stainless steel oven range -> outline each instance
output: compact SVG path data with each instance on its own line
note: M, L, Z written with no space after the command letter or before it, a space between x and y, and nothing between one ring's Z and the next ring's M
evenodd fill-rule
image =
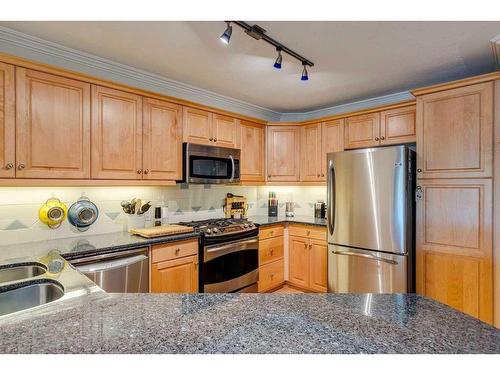
M207 293L248 292L257 292L258 270L258 229L256 225L246 219L212 219L200 221L186 222L179 224L191 226L201 234L200 241L199 262L200 266L199 291Z

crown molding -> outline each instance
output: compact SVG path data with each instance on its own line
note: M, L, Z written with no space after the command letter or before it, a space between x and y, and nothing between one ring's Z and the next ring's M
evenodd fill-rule
M283 113L249 103L190 85L104 58L71 48L8 28L0 26L0 52L85 74L98 78L177 98L212 107L272 122L297 122L373 108L415 99L413 95L408 91L401 92L334 106L306 112L288 113Z

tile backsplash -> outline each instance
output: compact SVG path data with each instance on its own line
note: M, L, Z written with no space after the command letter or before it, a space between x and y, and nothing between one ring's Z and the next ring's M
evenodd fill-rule
M206 185L193 185L179 184L174 187L52 187L0 188L0 245L7 245L17 243L101 234L127 230L127 215L123 213L120 204L121 200L129 200L135 197L152 202L153 207L148 211L152 216L156 205L167 205L169 213L168 219L170 223L216 217L223 217L223 205L225 196L229 192L247 197L249 206L249 215L267 215L267 199L269 191L275 191L279 202L279 213L284 214L286 201L295 201L295 215L313 216L313 203L317 200L326 200L326 187L315 187L257 186L253 187ZM98 220L85 232L79 232L66 219L58 229L51 229L38 220L38 209L48 198L57 197L69 207L73 203L82 195L90 198L98 207L100 212Z

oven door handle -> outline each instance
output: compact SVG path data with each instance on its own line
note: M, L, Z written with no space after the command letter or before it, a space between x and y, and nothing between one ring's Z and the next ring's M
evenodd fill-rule
M232 182L234 180L235 172L235 163L234 159L232 155L229 155L230 161L231 159L232 167L230 181Z
M214 253L224 251L229 249L233 249L234 251L243 250L250 248L250 246L249 245L258 243L258 238L254 238L256 239L252 239L226 244L219 246L218 245L210 248L206 248L206 252L209 253Z

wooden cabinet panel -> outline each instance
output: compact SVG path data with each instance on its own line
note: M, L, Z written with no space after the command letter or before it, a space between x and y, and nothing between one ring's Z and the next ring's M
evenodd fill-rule
M282 236L278 237L268 239L259 241L259 265L261 265L274 261L278 259L283 258L284 254L284 243L283 245L284 237Z
M259 276L258 291L261 292L269 290L277 287L284 283L284 263L283 259L272 262L268 263L264 265L259 268Z
M321 170L321 174L322 180L326 180L326 174L327 166L326 162L327 154L333 152L338 152L344 150L344 119L335 120L322 123L322 141Z
M345 126L344 130L345 136L345 148L349 149L356 148L370 147L379 145L380 123L380 112L348 117L345 121Z
M92 86L92 177L99 179L142 179L142 97L137 95L109 88L98 86Z
M265 181L265 126L242 120L240 124L241 139L240 143L241 149L240 171L241 181Z
M411 106L407 107L402 107L381 112L380 139L380 144L382 145L397 144L415 142L416 140L416 106Z
M160 244L152 246L152 263L162 262L163 261L175 259L198 254L198 240L188 240L190 241L185 241L173 243Z
M310 240L309 247L309 289L320 292L327 292L327 243L324 241L314 240Z
M152 179L179 180L182 178L182 133L181 120L182 114L180 106L175 104L149 98L143 98L143 105L143 179Z
M309 284L309 250L308 248L309 240L299 237L289 236L289 281L295 285L305 288L308 288Z
M321 227L308 225L290 224L288 228L289 235L292 236L308 238L322 240L326 241L327 236L325 227Z
M15 169L16 165L15 154L15 85L14 66L2 63L0 63L0 178L11 178L15 177Z
M239 120L231 117L217 114L213 114L213 134L212 134L214 141L217 146L232 148L236 148L238 143L239 133L240 128L239 125Z
M267 176L269 181L299 181L300 139L300 128L296 126L269 126L267 129Z
M183 138L184 142L194 143L199 144L214 145L212 132L213 115L209 112L188 107L183 107Z
M198 290L198 256L190 256L158 263L151 264L151 292L156 293L196 293Z
M422 197L417 203L417 292L435 299L488 322L492 320L492 185L490 179L452 179L430 180L420 179L417 185L421 187Z
M322 176L322 163L321 124L313 124L311 125L306 125L301 127L301 148L300 146L301 153L300 176L300 181L320 181L324 179Z
M469 177L492 177L492 160L493 82L483 83L425 95L417 98L417 164L420 178Z
M285 235L284 234L284 229L283 225L275 225L273 226L260 227L259 230L259 240L263 240L269 238L281 236Z
M90 84L75 80L17 67L16 72L16 100L17 104L16 135L16 156L17 164L16 177L27 178L88 178L90 174Z

